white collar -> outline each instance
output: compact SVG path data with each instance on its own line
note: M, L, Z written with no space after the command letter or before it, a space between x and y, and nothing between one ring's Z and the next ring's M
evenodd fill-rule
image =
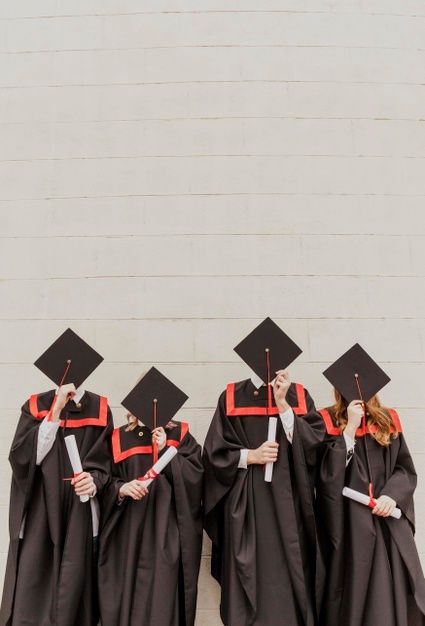
M258 389L263 386L265 386L265 382L264 384L263 381L257 374L253 372L251 377L251 381L256 388ZM274 384L274 380L276 379L274 379L269 383L272 385Z
M251 381L256 388L258 389L264 385L263 380L255 373L253 373L251 377Z
M85 393L85 389L80 386L80 387L76 389L76 393L74 397L73 396L73 401L77 404L80 402ZM56 393L57 395L58 390L57 388Z

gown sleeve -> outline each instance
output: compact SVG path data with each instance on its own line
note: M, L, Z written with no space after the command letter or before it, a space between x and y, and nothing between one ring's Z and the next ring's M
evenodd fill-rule
M28 400L22 407L21 414L12 443L9 455L9 461L12 469L11 500L13 504L9 509L9 527L11 539L18 539L22 522L31 496L36 468L37 446L39 428L41 421L33 417L30 411Z
M240 451L249 447L247 443L241 442L226 414L225 401L225 392L219 398L217 407L208 431L204 445L203 460L205 471L204 494L204 507L207 518L231 488L237 475L240 458ZM207 522L207 533L209 527Z
M22 407L21 414L12 443L9 455L9 461L12 468L14 480L23 488L27 485L27 481L35 467L36 461L38 433L41 422L31 415L29 407L29 400Z
M405 440L404 436L400 433L398 437L399 441L399 447L393 472L381 491L381 495L385 495L394 499L413 527L415 526L413 496L417 483L417 476L412 458Z
M322 443L325 437L326 431L321 417L317 411L313 400L306 388L305 390L307 413L301 416L295 416L294 425L294 437L299 437L303 447L306 461L309 466L314 466L316 463L316 450Z
M107 416L107 425L101 430L100 434L95 443L91 448L82 461L83 469L91 474L94 480L97 490L97 494L100 494L107 484L111 473L110 460L110 453L109 442L113 428L112 414L108 405Z

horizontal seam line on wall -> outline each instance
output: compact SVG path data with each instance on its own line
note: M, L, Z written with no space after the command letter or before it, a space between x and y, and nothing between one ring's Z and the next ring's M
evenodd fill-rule
M8 318L6 317L0 318L0 322L18 322L39 321L49 323L57 321L61 322L65 320L84 322L86 321L95 322L102 321L120 323L123 321L169 321L173 322L180 321L188 322L199 321L247 321L258 320L260 321L265 318L257 317L168 317L136 317L104 318L95 317L87 318L60 318L56 317L48 318ZM374 321L378 320L387 322L409 320L425 320L425 316L413 317L389 317L385 316L375 317L331 317L327 316L319 317L289 317L273 316L276 321L294 320L305 321L326 321L331 322L340 320L345 321L356 321L361 320L365 321L370 320Z
M109 275L93 274L86 274L67 276L60 276L48 275L41 277L13 277L1 276L0 283L33 282L62 281L87 280L105 280L128 279L140 280L147 279L171 279L173 278L195 280L201 278L227 279L234 278L242 278L248 280L252 278L312 278L316 279L335 278L351 278L360 280L373 278L410 279L420 280L425 278L425 274L368 274L358 272L354 274L346 273L335 274L319 273L295 273L275 274L253 273L241 273L211 274L205 273L181 274L183 273L169 274L113 274Z
M197 43L189 44L136 47L74 48L52 48L42 49L0 50L0 56L15 55L47 54L66 53L107 52L125 52L153 50L206 49L295 49L327 49L391 51L425 52L425 48L412 47L386 46L354 45L328 44L258 44L232 43L216 43L206 44Z
M193 361L165 361L156 359L155 362L161 365L201 365L239 365L241 364L240 360L226 361L207 361L203 360ZM146 365L153 362L151 359L139 361L128 359L121 361L113 361L109 359L102 365ZM379 362L388 365L425 365L425 360L419 361L409 359L409 361L389 361L384 359L380 359ZM309 360L302 361L298 360L296 365L325 365L329 363L329 359L323 361ZM33 361L0 361L0 365L18 365L33 366Z
M383 274L315 274L311 273L299 274L295 273L279 274L248 274L152 274L138 275L136 274L100 275L57 276L24 278L10 278L0 277L0 283L29 282L63 281L84 280L95 281L127 279L132 280L148 279L151 280L166 280L172 278L180 278L190 280L197 280L201 278L212 278L220 280L226 279L241 278L249 282L253 278L311 278L320 281L326 278L349 278L362 280L366 278L390 278L393 280L422 280L425 276L412 274L399 275L391 274L387 275Z
M404 86L411 86L424 87L425 83L421 83L401 81L397 82L387 81L341 81L319 80L308 80L270 79L266 80L256 79L238 79L230 79L226 80L192 80L170 81L147 81L125 82L91 83L69 83L22 85L0 85L0 90L47 88L89 87L115 87L119 86L124 87L146 85L181 85L228 84L232 85L241 84L300 84L335 85L364 85L375 86L379 85Z
M258 153L252 154L244 153L225 154L213 153L209 154L195 153L189 153L187 154L152 154L141 155L133 154L118 156L80 156L38 157L32 157L17 159L0 159L0 163L22 163L45 162L70 161L94 161L117 160L132 160L134 161L146 159L182 159L227 158L231 159L236 158L247 159L270 158L286 158L294 159L313 158L364 159L391 160L418 160L425 159L425 154L421 155L396 154L388 155L366 154L344 154L340 153L320 154L311 154L305 153L301 154L285 153Z
M100 199L123 198L144 198L148 197L161 198L192 197L261 197L265 196L278 197L356 197L376 197L421 198L425 197L425 194L389 193L359 193L301 192L233 192L223 193L217 192L215 193L171 193L167 194L161 193L139 194L97 195L67 196L48 196L0 198L0 202L18 202L31 201L54 200L68 200L83 199L87 200Z
M333 11L332 9L322 10L273 9L266 10L254 9L227 10L223 9L208 9L200 11L193 10L179 11L172 10L158 11L136 11L120 13L108 13L54 14L19 16L10 16L0 17L0 21L13 21L39 19L61 19L93 17L114 17L142 15L193 15L216 14L263 14L318 14L331 16L335 15L350 16L365 16L417 18L424 18L425 14L366 12Z
M369 237L386 239L391 238L425 238L425 233L366 233L368 232L356 233L321 232L311 233L298 231L293 233L287 232L275 232L271 233L265 232L201 232L194 232L185 233L165 232L136 234L132 233L118 235L96 234L89 235L85 234L72 234L14 235L0 235L0 240L4 239L9 240L26 239L44 239L48 240L55 239L119 239L126 240L130 239L161 238L212 237L232 238L236 237L263 238L261 237L280 238L286 237L295 239L301 237L332 237L336 236L341 237Z
M50 322L56 321L59 322L67 321L82 322L88 321L109 322L136 320L136 321L145 320L198 320L209 319L226 321L229 320L240 320L240 317L222 317L218 316L212 317L164 317L160 316L152 317L134 317L130 316L126 317L88 317L90 318L81 317L0 317L0 322L10 321L19 322L37 321ZM409 317L402 315L396 317L385 315L377 315L375 318L368 315L352 317L335 317L329 318L328 316L318 317L300 317L296 316L283 318L292 321L308 320L312 321L317 320L353 320L357 321L368 320L395 321L405 320L414 321L425 320L425 316ZM244 320L258 320L258 317L245 317ZM276 314L274 319L283 319Z
M11 120L7 121L0 120L0 126L13 126L17 125L40 126L70 125L109 124L128 124L148 122L166 122L219 121L242 120L277 120L330 121L345 122L367 121L391 123L406 122L415 124L424 122L425 118L380 117L367 117L363 116L355 117L304 116L296 115L277 116L275 115L266 116L246 115L227 115L197 116L196 115L189 117L147 117L141 118L81 119L77 118L68 120L55 120L51 121L41 120L19 120L15 121Z

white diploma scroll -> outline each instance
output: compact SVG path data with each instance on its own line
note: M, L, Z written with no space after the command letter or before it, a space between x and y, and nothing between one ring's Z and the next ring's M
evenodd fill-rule
M268 429L267 442L276 442L277 417L270 417L268 424ZM274 462L268 462L265 467L265 471L264 480L267 482L272 482L273 468Z
M143 481L147 488L179 452L176 447L169 447L153 466L149 469L147 473L142 477L138 478L138 480Z
M64 438L68 454L73 471L75 476L83 471L80 457L76 441L75 435L69 435ZM81 502L86 502L90 499L88 495L83 495L79 497Z
M371 502L369 496L357 491L352 489L348 487L344 487L342 492L343 496L347 497L366 506L372 507L370 506ZM392 518L400 519L402 514L400 508L395 508L394 512L391 515Z

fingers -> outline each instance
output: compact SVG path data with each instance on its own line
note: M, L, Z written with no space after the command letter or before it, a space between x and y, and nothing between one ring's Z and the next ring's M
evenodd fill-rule
M87 479L87 477L91 478L91 477L90 473L86 472L82 472L72 478L71 483L73 485L75 485L81 482L86 479Z
M356 400L352 400L348 406L352 407L359 406L362 408L363 408L363 402L359 399L354 399Z
M279 444L276 442L265 442L262 446L262 459L264 463L271 462L275 462L278 457L278 452Z
M160 427L158 427L152 431L152 442L156 445L157 445L160 451L165 447L166 441L166 434L164 428Z
M141 500L143 496L140 492L135 486L131 485L129 485L127 490L130 497L134 500Z
M280 388L281 387L288 387L290 383L290 381L288 377L283 375L284 374L280 374L275 378L274 383L274 387Z
M392 500L388 499L388 501L385 501L385 506L384 506L382 515L385 517L389 517L393 512L395 508L395 505Z
M140 481L134 480L136 481L133 481L128 485L131 491L131 497L136 500L141 500L146 494L147 496L148 491L147 487Z
M77 487L75 488L75 492L76 496L93 495L94 490L94 486L95 485L91 484L90 485Z
M72 479L71 483L74 487L75 492L77 496L86 495L92 495L94 488L94 482L92 477L90 473L86 472L82 472L82 473Z
M148 488L143 481L136 480L135 482L137 487L143 495L146 495L148 492Z
M94 487L94 482L92 478L90 478L92 477L85 479L74 486L75 491L76 495L89 495L93 493Z
M381 516L383 515L383 504L378 500L376 505L373 510L372 513L376 515Z
M74 384L72 383L68 383L70 384L63 385L60 387L58 393L66 397L73 397L76 393L76 389Z
M282 377L286 379L287 380L289 380L289 372L287 369L283 369L281 370L277 370L276 373L277 377Z
M389 497L381 496L377 501L372 513L379 516L388 517L392 514L397 504Z

